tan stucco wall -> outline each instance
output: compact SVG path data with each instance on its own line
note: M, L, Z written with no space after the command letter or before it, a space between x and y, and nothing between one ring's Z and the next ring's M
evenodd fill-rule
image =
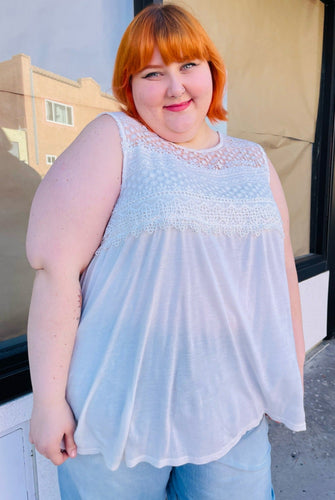
M51 154L59 156L64 150L78 135L83 128L102 111L112 111L118 109L118 105L110 95L101 93L100 87L92 78L85 78L81 79L77 82L61 78L56 79L55 75L33 67L33 72L38 143L39 153L39 165L35 167L43 176L49 168L46 163L46 155ZM46 121L46 99L62 103L73 107L73 126L64 125Z

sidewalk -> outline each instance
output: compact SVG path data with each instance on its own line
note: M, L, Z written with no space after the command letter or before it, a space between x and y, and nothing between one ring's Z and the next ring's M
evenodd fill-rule
M305 367L305 403L307 426L307 431L295 433L287 429L282 425L271 422L269 435L272 446L272 464L273 484L277 500L312 500L335 499L335 339L324 341L308 354Z

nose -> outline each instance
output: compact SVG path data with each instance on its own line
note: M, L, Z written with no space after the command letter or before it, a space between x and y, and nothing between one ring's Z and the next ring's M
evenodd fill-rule
M171 75L169 79L169 82L167 90L167 96L170 97L179 97L185 93L185 89L180 78L179 77L175 75Z

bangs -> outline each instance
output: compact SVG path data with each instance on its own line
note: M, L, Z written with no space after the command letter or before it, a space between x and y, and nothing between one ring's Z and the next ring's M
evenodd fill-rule
M149 39L149 46L143 48L143 52L138 59L141 61L141 65L140 70L150 62L155 46L157 47L165 64L168 65L174 62L183 62L191 59L208 60L208 51L197 42L199 37L192 37L193 33L181 33L180 31L175 33L163 33L155 34L155 40L151 36ZM140 47L140 54L142 51L142 47Z
M133 39L132 53L135 57L129 63L128 69L130 73L135 74L145 67L150 61L155 47L157 47L165 64L169 64L173 62L181 62L191 59L209 60L208 40L208 36L200 24L195 20L194 25L190 24L189 19L185 18L178 13L178 18L172 10L172 12L167 10L159 10L157 15L148 17L142 20L141 31L136 32L140 35L137 40Z

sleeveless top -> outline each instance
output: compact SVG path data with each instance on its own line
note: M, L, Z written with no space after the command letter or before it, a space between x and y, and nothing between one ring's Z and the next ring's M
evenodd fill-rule
M77 421L75 438L80 454L102 453L109 469L115 470L123 459L130 468L143 460L157 467L190 463L201 464L221 458L235 445L244 433L257 425L265 413L295 431L305 430L302 386L296 357L285 268L283 230L279 211L270 190L268 164L263 148L249 141L222 136L217 146L204 150L193 150L165 141L123 112L111 113L119 128L123 153L123 167L121 191L105 231L101 244L82 278L83 307L69 374L67 396Z

